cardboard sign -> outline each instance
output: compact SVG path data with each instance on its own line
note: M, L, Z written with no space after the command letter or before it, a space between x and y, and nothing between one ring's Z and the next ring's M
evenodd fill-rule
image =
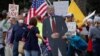
M67 22L66 24L68 29L69 30L67 31L72 33L72 35L76 35L76 29L77 31L76 26L76 22Z
M10 17L14 17L18 16L19 10L19 5L11 4L9 4L9 15Z
M68 9L67 11L69 3L68 1L56 1L54 2L53 3L55 11L55 15L66 16Z

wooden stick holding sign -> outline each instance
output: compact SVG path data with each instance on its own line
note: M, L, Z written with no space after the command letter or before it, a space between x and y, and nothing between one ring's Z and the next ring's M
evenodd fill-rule
M13 4L15 4L15 0L12 0Z
M49 0L45 0L47 1L48 4L49 2L49 5L52 5L50 1Z

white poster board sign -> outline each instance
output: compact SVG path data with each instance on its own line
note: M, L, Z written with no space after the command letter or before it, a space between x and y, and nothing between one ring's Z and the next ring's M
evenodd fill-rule
M76 30L77 30L76 26L76 22L67 22L66 24L68 29L69 30L67 31L72 33L72 35L76 35Z
M53 2L53 3L55 11L56 16L57 15L66 16L68 9L69 2L67 1L57 1Z
M10 17L14 17L18 16L19 10L19 5L11 4L9 4L9 15Z

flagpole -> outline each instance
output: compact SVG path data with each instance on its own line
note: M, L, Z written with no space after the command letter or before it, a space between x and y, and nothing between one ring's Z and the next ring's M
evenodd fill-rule
M12 0L13 4L15 4L15 0Z
M48 5L52 5L50 1L51 0L45 0L50 4Z

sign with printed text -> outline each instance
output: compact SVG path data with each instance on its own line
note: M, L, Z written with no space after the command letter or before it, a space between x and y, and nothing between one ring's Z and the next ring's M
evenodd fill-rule
M72 35L76 35L76 30L77 30L76 26L76 22L68 22L66 23L68 30L68 32L72 32Z
M53 2L53 3L55 11L55 14L58 15L62 16L66 16L68 8L69 2L67 1L57 1Z
M14 17L18 16L19 10L19 5L11 4L9 4L9 15L10 17Z

